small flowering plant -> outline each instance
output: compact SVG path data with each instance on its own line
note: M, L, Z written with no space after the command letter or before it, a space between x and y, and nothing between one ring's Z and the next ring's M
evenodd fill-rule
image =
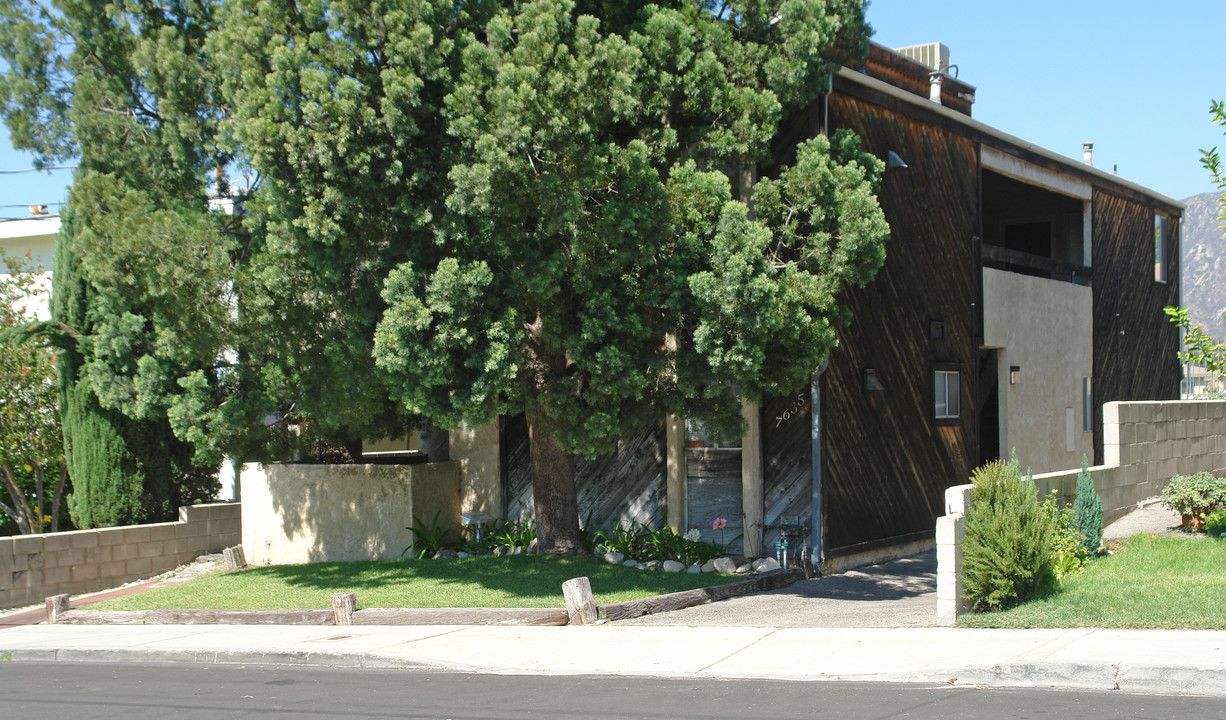
M701 532L698 528L694 528L687 531L684 535L684 539L690 542L697 542L701 541Z

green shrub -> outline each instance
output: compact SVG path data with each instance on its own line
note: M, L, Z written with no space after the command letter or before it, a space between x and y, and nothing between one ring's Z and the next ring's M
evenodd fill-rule
M1213 511L1205 516L1203 524L1203 528L1210 537L1220 538L1226 535L1226 508Z
M976 470L972 477L971 505L966 514L961 575L964 595L979 610L1000 609L1024 600L1036 590L1044 579L1052 576L1052 551L1055 521L1039 504L1035 485L1029 477L1021 478L1017 461L996 461Z
M1199 516L1206 514L1226 502L1226 479L1216 477L1208 472L1202 472L1189 476L1177 475L1172 477L1166 488L1162 491L1160 499L1163 506L1181 514Z
M1051 517L1054 529L1051 551L1051 570L1053 579L1058 582L1081 571L1093 553L1088 549L1085 535L1077 529L1075 513L1068 505L1061 505L1058 490L1053 490L1045 500L1041 508ZM1096 551L1101 539L1101 512L1099 537L1094 546Z
M627 558L642 562L654 560L659 561L674 560L687 565L702 563L726 555L726 549L715 543L707 542L676 534L668 525L655 532L638 523L632 523L628 526L619 526L609 531L598 531L594 534L597 546L612 552L620 552Z
M420 559L432 557L446 546L446 537L450 529L447 525L438 523L442 511L437 511L428 526L414 515L412 525L405 528L413 534L413 543L405 547L401 554L402 557L412 551L416 558Z
M1077 478L1075 500L1073 504L1071 527L1081 534L1081 543L1089 556L1097 553L1101 544L1103 525L1103 513L1101 501L1095 489L1088 467L1088 458L1083 454L1082 468Z

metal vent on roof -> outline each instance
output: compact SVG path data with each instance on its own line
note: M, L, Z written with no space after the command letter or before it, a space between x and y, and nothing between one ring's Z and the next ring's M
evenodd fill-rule
M941 43L928 43L920 45L915 45L896 49L895 52L918 62L933 70L944 72L950 67L949 56L949 48Z

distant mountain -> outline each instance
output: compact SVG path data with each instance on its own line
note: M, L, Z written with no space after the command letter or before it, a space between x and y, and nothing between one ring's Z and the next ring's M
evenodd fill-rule
M1182 237L1182 305L1189 307L1189 316L1220 342L1226 339L1226 329L1223 325L1223 314L1226 310L1226 234L1221 227L1226 221L1221 219L1221 194L1205 193L1183 200L1186 208L1181 221Z

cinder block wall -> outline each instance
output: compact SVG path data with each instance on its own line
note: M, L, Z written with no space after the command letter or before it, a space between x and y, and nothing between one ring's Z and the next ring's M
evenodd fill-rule
M1115 402L1104 404L1104 465L1088 468L1103 504L1105 525L1120 518L1136 507L1137 503L1159 494L1173 476L1208 471L1220 477L1226 475L1226 401L1189 400L1185 401ZM946 490L946 514L938 519L936 531L938 566L938 625L953 625L959 615L971 610L962 597L960 573L964 515L969 503L970 485L959 485ZM1033 477L1041 497L1058 490L1065 502L1073 502L1079 468L1038 475Z
M0 609L41 603L46 597L58 594L78 594L94 592L152 576L190 562L200 555L218 551L241 543L241 509L238 503L219 503L183 507L179 509L180 520L176 522L0 538Z
M1104 465L1089 468L1103 505L1105 523L1110 523L1134 509L1137 503L1160 493L1173 476L1207 471L1219 476L1226 476L1226 401L1115 402L1104 404ZM1081 468L1037 475L1033 479L1043 496L1056 489L1070 504L1075 496L1076 477Z

